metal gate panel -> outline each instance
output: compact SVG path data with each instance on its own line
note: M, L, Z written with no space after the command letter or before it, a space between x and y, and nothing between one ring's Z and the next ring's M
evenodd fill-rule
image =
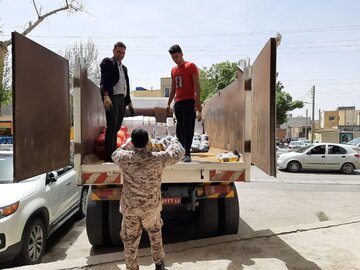
M69 112L69 65L66 59L56 54L18 33L12 33L13 73L13 108L14 130L14 177L15 181L20 181L33 176L63 167L69 164L70 151L70 140L69 133L70 129Z
M101 98L100 88L96 85L87 77L87 73L86 69L82 69L81 72L80 86L81 90L81 140L83 149L82 150L83 157L87 155L95 153L95 142L102 129L106 126L105 116L105 112Z
M252 86L252 121L251 144L251 159L252 163L269 175L276 176L275 151L275 123L276 119L275 108L275 97L276 91L275 87L276 81L276 42L275 38L271 38L264 47L257 57L253 65Z
M236 150L242 154L244 151L244 133L245 111L245 106L244 75L240 70L238 73L238 79L231 84L220 91L212 97L204 102L204 106L202 112L204 124L204 128L209 137L209 142L212 147L224 149L230 151Z

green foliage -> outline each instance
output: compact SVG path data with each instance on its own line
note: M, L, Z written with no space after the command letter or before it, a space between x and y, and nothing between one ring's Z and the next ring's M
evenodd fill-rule
M220 63L214 64L208 69L205 67L200 73L201 97L201 103L207 98L218 92L220 90L224 88L231 83L236 80L237 64L238 63L226 61Z

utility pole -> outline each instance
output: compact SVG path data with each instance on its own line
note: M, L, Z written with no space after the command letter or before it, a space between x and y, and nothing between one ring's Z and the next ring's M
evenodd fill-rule
M306 109L306 117L305 121L306 119L305 126L305 138L308 139L307 129L308 121L307 123L308 117L308 109Z
M314 141L314 136L315 126L314 128L315 122L315 118L314 120L315 112L315 86L316 85L312 86L312 115L311 136L311 143L315 142Z

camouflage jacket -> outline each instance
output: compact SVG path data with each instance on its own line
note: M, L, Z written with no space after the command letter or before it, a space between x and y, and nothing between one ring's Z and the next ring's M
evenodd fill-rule
M112 158L115 164L119 166L122 171L123 181L123 186L120 204L120 210L123 214L130 215L141 215L150 211L161 211L162 207L161 192L161 177L163 170L166 166L170 166L180 161L184 154L184 150L179 141L174 138L166 149L165 151L155 152L152 151L147 148L140 149L134 148L131 150L125 150L126 146L118 149L112 154Z

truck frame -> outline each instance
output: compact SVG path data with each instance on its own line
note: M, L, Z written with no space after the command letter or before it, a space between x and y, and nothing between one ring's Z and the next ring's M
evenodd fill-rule
M250 171L252 163L271 176L276 176L275 157L275 104L276 58L277 38L270 38L252 65L246 63L238 68L237 80L204 102L203 107L203 127L209 138L210 148L208 153L194 154L192 163L178 163L165 169L162 176L162 195L164 204L181 204L189 210L197 212L199 227L203 237L237 233L239 224L239 204L235 183L241 181L250 181ZM88 199L86 225L89 242L94 246L122 244L119 235L122 217L119 211L119 200L121 196L122 174L118 166L111 163L105 163L94 154L95 141L101 130L105 125L105 115L98 87L88 79L85 65L78 59L73 71L74 133L74 141L73 148L75 169L77 173L77 184L90 186ZM22 60L17 56L18 62L14 62L14 91L15 95L14 108L15 137L14 146L15 179L21 181L30 175L21 172L18 164L24 164L26 159L33 158L45 164L32 170L33 175L48 168L59 167L66 162L66 155L70 153L65 149L68 144L61 130L70 130L69 121L58 122L44 121L39 125L33 122L41 131L49 131L59 124L61 129L51 141L33 131L25 138L21 136L25 131L17 132L18 123L27 116L21 109L15 110L17 102L25 91L29 91L24 85L24 80L34 80L21 75L26 73L26 69L35 68L28 65L20 66ZM55 90L50 90L51 94L57 97L61 110L53 114L57 120L68 116L68 86L58 83ZM23 55L25 48L33 47L41 51L46 49L15 32L13 38L15 55ZM30 110L36 108L36 100L30 96L49 88L49 84L35 77L26 107ZM238 162L220 162L215 158L218 153L235 150L242 155ZM56 60L63 65L51 68L55 70L51 73L59 82L66 77L66 64L60 57ZM19 149L27 145L32 141L31 146L37 146L36 155L31 157L28 153L20 153ZM43 60L39 61L46 66L55 64L41 56ZM55 151L64 151L63 155L55 161ZM44 86L43 90L35 88L36 82ZM61 70L62 78L56 77L57 68ZM46 109L53 110L51 103ZM49 102L54 102L53 96Z

